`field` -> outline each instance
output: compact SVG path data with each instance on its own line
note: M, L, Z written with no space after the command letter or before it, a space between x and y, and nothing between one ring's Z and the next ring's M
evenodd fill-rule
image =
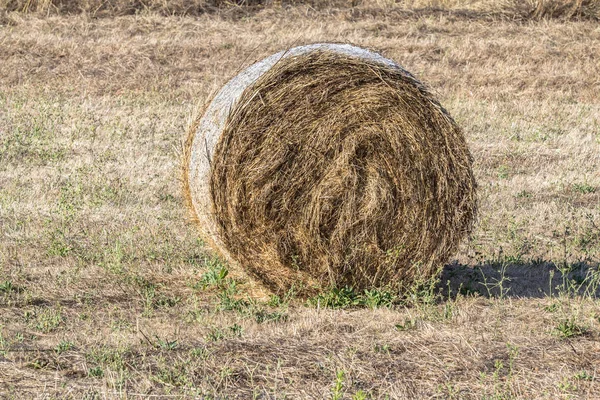
M263 7L225 5L218 10L198 8L184 16L180 9L161 8L158 1L143 9L92 10L94 3L86 3L85 13L71 13L43 2L0 2L0 175L0 398L121 399L154 398L259 399L589 399L600 398L600 12L596 1L575 2L572 8L489 6L495 2L425 1L319 4L274 4ZM362 293L342 288L303 300L289 292L256 299L250 296L256 289L241 271L231 271L204 246L184 206L180 178L181 146L185 131L204 102L241 68L284 48L319 41L347 42L378 50L426 82L465 131L475 162L481 208L474 232L436 281L423 281L401 294L378 290Z

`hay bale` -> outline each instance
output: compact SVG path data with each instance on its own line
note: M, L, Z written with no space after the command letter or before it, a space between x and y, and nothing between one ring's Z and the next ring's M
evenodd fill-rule
M475 188L471 157L463 134L449 115L418 80L393 62L376 53L349 45L317 44L295 48L271 56L249 67L226 84L192 127L185 147L184 182L186 196L208 243L231 262L238 264L271 290L287 289L293 285L307 288L331 285L352 285L357 288L408 284L416 278L431 277L456 250L459 242L470 230L476 209Z

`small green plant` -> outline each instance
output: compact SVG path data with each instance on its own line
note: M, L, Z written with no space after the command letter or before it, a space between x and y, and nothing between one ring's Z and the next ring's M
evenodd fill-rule
M279 307L284 305L284 303L279 295L271 295L268 300L267 305L271 307Z
M439 274L435 274L429 278L421 278L417 279L409 286L404 289L405 294L402 301L406 306L415 307L425 312L426 312L436 305L437 301L441 298L441 294L437 292L437 288L440 282ZM421 268L421 264L414 264L417 271ZM416 276L421 276L418 272Z
M208 270L201 277L199 281L196 285L197 288L204 289L211 287L218 287L222 286L227 282L227 278L229 273L227 268L219 259L215 258L206 263Z
M39 358L30 362L29 366L34 369L38 370L39 369L43 369L47 367L49 363L48 359L44 358Z
M352 286L345 286L343 287L334 287L309 299L308 304L314 307L320 307L338 309L353 307L367 307L373 309L383 307L390 307L399 300L398 296L386 289L371 289L366 290L362 293L357 292Z
M21 288L13 284L12 281L2 281L4 282L0 282L0 293L10 294L14 293L18 293L22 291Z
M497 358L494 362L494 369L493 376L495 381L498 381L501 376L503 375L504 365L503 361L498 359Z
M560 390L564 392L575 391L577 390L577 386L573 383L569 381L568 377L564 377L557 385Z
M308 299L309 305L316 307L332 308L336 309L339 308L346 308L361 305L361 299L351 286L345 286L340 288L332 288L328 291L319 294L315 297Z
M205 338L209 341L216 342L228 338L237 337L241 337L243 330L242 326L237 323L227 328L220 328L216 327L211 329Z
M111 321L111 329L114 331L125 331L129 328L131 327L131 323L128 320L124 319L118 318Z
M364 304L369 308L373 309L383 307L391 307L397 299L397 296L390 291L384 290L373 289L364 291L363 300Z
M581 370L583 371L580 371L574 375L574 379L581 380L590 381L594 381L594 375L585 370Z
M412 318L408 318L410 319L405 319L405 322L402 324L396 324L395 327L398 331L406 331L411 330L416 328L417 323L416 319Z
M352 397L352 400L366 400L367 398L367 393L362 390L358 390Z
M176 340L172 340L162 339L157 336L155 336L156 342L156 347L163 350L174 350L178 348L178 341Z
M519 354L519 348L515 345L508 343L507 342L507 347L509 359L508 372L508 379L512 378L514 371L515 362Z
M239 313L245 315L249 314L249 309L251 305L248 301L235 297L238 293L237 285L235 280L229 280L227 285L223 287L218 296L219 302L217 305L217 311L234 311Z
M506 287L506 283L512 280L506 276L507 267L513 261L506 261L506 259L501 262L499 271L500 275L498 278L492 278L493 282L488 281L488 279L481 268L479 268L483 281L483 285L486 289L489 297L491 298L495 297L501 300L505 298L510 291L510 287Z
M583 326L578 324L574 317L570 317L560 321L558 325L555 330L558 336L564 339L585 335L587 332L587 328Z
M190 356L196 358L205 359L207 358L209 353L205 347L195 347L189 351Z
M177 362L173 365L163 365L159 367L155 375L150 377L150 379L171 386L179 387L182 386L190 385L190 380L186 370L186 365L181 362Z
M333 389L332 390L331 400L341 400L343 396L343 392L345 373L343 370L338 370L336 374L336 378Z
M225 338L226 336L225 332L221 329L217 328L212 328L208 333L206 337L207 341L217 342Z
M499 179L507 179L509 176L509 169L506 165L502 165L498 167L497 171L497 175Z
M96 366L94 367L89 369L88 371L88 375L92 377L99 378L103 377L104 375L104 371L101 366Z
M127 350L123 348L114 348L106 346L99 347L93 347L90 351L85 354L86 360L104 373L105 370L110 370L115 372L120 375L123 375L127 369L125 359L125 354Z
M58 328L64 320L60 307L55 309L50 307L46 307L32 311L26 311L24 316L26 321L35 329L43 333L50 333Z
M8 352L9 347L10 347L7 340L4 337L1 330L0 331L0 356L6 356L6 355Z
M283 313L279 311L268 312L264 310L259 310L254 313L254 317L257 323L276 322L274 323L287 320L287 314Z
M100 263L101 266L109 272L118 276L126 275L127 272L125 266L126 255L122 244L120 240L115 240L114 246L110 246L104 249L102 255L102 260ZM140 283L135 280L140 278L134 275L133 279L135 283Z
M51 234L50 243L47 250L48 254L52 256L64 257L68 256L72 249L68 242L66 237L62 230L58 229Z
M243 329L242 326L238 325L239 324L235 324L230 327L229 326L230 333L231 331L232 336L237 337L241 337Z
M57 354L61 354L72 349L73 349L74 345L72 342L64 340L62 340L54 349Z
M574 183L572 187L573 187L573 190L582 194L595 193L596 191L596 187L592 186L587 183Z
M173 307L177 305L182 301L181 297L177 296L169 296L162 294L159 295L155 297L157 298L153 301L153 306L156 308L168 308Z
M374 347L374 351L377 353L389 354L390 352L390 346L387 344L376 344Z
M145 318L151 316L155 308L155 300L157 296L157 287L154 283L143 277L138 275L136 275L127 279L136 287L139 295L144 306L144 310L142 314Z

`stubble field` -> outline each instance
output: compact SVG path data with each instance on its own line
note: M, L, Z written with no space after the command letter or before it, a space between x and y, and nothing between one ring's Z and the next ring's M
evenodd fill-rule
M171 17L144 10L136 15L105 17L9 12L0 13L0 398L233 398L291 399L448 398L465 399L600 398L600 62L600 24L595 19L513 19L470 10L393 7L319 8L301 6ZM465 131L474 158L481 208L473 235L442 273L439 281L420 283L401 296L381 290L364 293L335 290L309 300L295 298L293 293L276 293L269 298L251 299L252 286L241 273L229 270L205 248L184 207L179 178L181 142L197 110L226 81L244 67L283 48L319 41L346 42L378 50L426 82Z

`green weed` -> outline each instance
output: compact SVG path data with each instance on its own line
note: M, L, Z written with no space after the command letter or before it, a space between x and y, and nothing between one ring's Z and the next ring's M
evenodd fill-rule
M560 321L558 325L555 329L556 334L560 337L564 339L571 338L584 335L588 332L587 328L577 323L574 317L569 317Z
M395 302L399 300L398 296L387 290L382 290L376 289L366 290L361 293L355 291L353 287L349 286L345 286L340 288L332 288L314 297L308 299L308 304L313 307L320 307L338 309L353 307L366 307L370 308L391 307Z
M72 349L73 349L74 345L72 342L63 340L54 348L56 349L54 349L57 354L61 354Z
M582 194L595 193L596 191L596 187L592 186L587 183L574 183L572 187L573 187L573 190L577 192Z
M61 308L55 308L46 307L42 308L39 308L32 311L26 311L24 315L26 322L28 322L31 327L43 333L49 333L57 329L63 322L65 318L63 317Z
M345 372L342 370L338 370L336 374L336 378L335 381L334 386L332 390L331 400L341 400L343 396L344 380L345 376Z

